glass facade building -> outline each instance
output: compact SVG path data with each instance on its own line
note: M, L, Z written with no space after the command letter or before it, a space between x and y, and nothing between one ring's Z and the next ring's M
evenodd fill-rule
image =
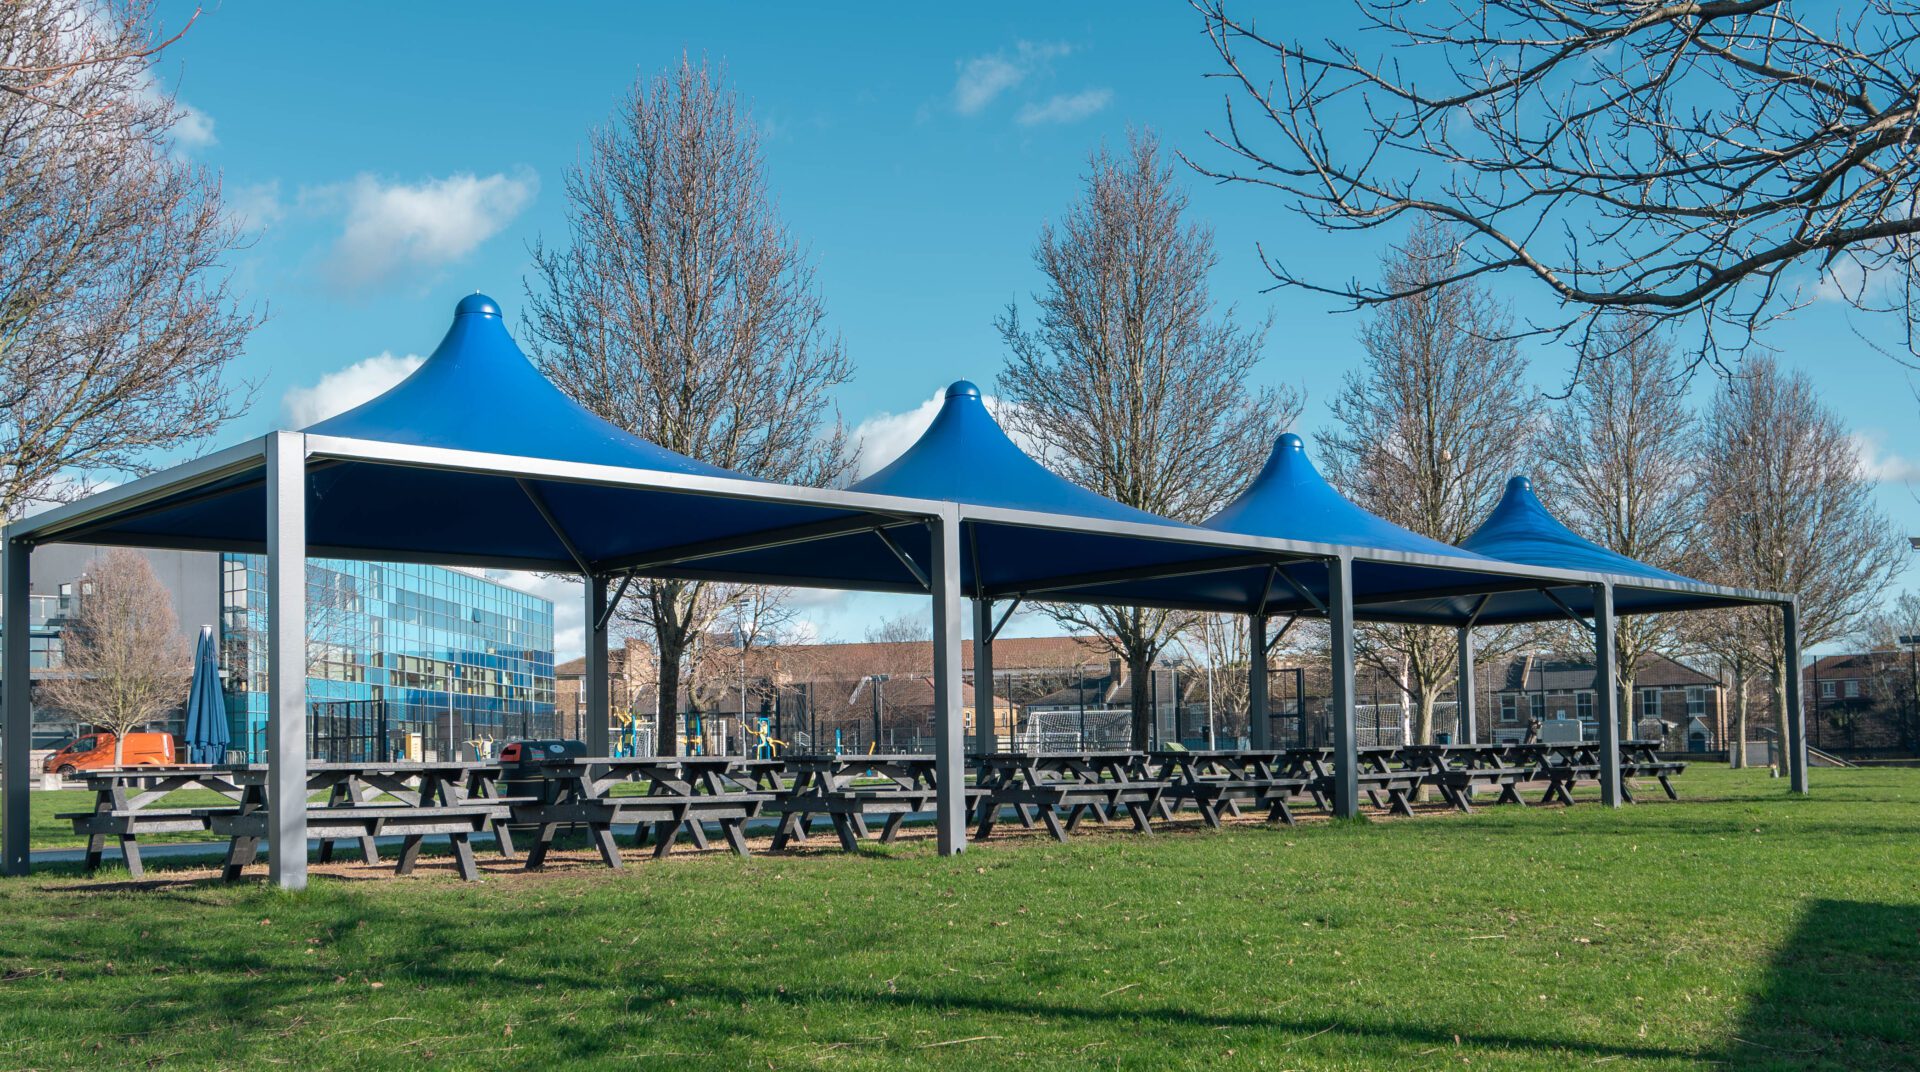
M553 610L551 602L475 575L434 566L316 559L307 568L308 693L311 759L341 761L488 755L508 738L552 736L554 719ZM260 555L222 554L221 655L234 748L256 761L265 757L268 692L266 651L266 559Z

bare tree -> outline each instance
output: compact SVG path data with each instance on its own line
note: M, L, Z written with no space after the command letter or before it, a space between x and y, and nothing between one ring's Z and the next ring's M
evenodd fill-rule
M185 702L191 671L187 646L180 634L171 596L141 553L113 548L94 561L83 578L77 615L63 634L64 673L47 679L41 686L45 701L80 720L115 733L115 766L122 764L126 736L147 726Z
M1237 738L1249 724L1249 670L1254 664L1254 654L1250 651L1248 623L1244 615L1195 614L1180 635L1179 642L1205 677L1204 697L1211 714L1211 727L1216 734Z
M1124 155L1100 149L1090 159L1084 196L1055 224L1044 225L1032 256L1045 281L1032 327L1024 325L1014 305L996 323L1010 354L998 381L999 394L1010 403L1005 422L1037 443L1044 459L1064 476L1124 504L1180 520L1201 520L1243 488L1279 433L1300 413L1299 394L1288 389L1249 389L1248 378L1260 357L1268 322L1243 327L1233 307L1217 308L1206 277L1217 261L1210 227L1186 221L1187 200L1151 131L1132 134ZM1051 604L1047 612L1071 627L1106 637L1130 669L1134 747L1146 748L1150 724L1148 668L1183 620L1177 613L1142 607L1087 607Z
M1781 370L1769 356L1755 355L1721 386L1704 421L1699 462L1706 580L1798 594L1802 642L1809 648L1845 637L1857 627L1904 565L1905 543L1874 501L1874 483L1861 472L1856 447L1839 417L1819 401L1807 375ZM1720 618L1731 625L1720 646L1744 646L1742 660L1768 668L1774 687L1775 726L1783 726L1785 676L1801 669L1787 666L1783 638L1770 609L1732 611Z
M34 0L0 5L0 454L0 519L17 516L29 502L70 499L90 489L73 473L142 472L151 456L199 441L247 406L252 390L222 378L258 318L231 293L228 257L245 242L241 228L224 214L217 177L177 157L169 134L184 114L173 98L155 89L150 63L160 47L145 2L95 4L81 0Z
M829 397L853 372L839 339L828 331L808 258L779 221L767 184L757 130L720 73L684 60L670 71L634 85L607 125L591 132L586 160L568 173L568 240L564 246L533 246L534 275L528 282L530 333L539 365L561 388L605 419L681 454L742 473L790 483L829 485L850 473L855 453ZM625 620L653 645L661 657L660 704L667 719L678 709L681 666L693 638L709 631L742 599L763 600L736 587L695 581L639 580ZM658 743L671 754L675 735L662 732Z
M1626 314L1598 323L1593 346L1612 358L1585 363L1542 438L1540 448L1550 501L1559 518L1581 534L1611 550L1656 567L1686 573L1698 519L1695 507L1695 417L1686 405L1684 371L1671 346L1638 315ZM1633 688L1641 659L1652 652L1670 652L1675 646L1673 620L1660 614L1621 617L1614 628L1619 699L1617 710L1624 738L1633 738Z
M1268 34L1229 12L1227 0L1195 0L1229 88L1224 131L1214 136L1229 162L1206 173L1270 189L1327 231L1372 230L1411 214L1448 219L1472 239L1449 276L1413 285L1432 286L1499 273L1520 273L1558 298L1565 316L1537 327L1564 333L1606 309L1636 309L1655 319L1697 318L1712 356L1715 327L1731 328L1735 345L1744 346L1757 326L1807 297L1794 283L1796 268L1827 273L1859 307L1907 311L1910 350L1920 174L1916 127L1920 9L1907 0L1870 0L1829 10L1790 0L1706 0L1657 4L1630 0L1359 0L1356 33L1315 45ZM1406 296L1405 285L1349 283L1269 258L1276 280L1367 305ZM1897 275L1905 292L1878 299L1867 280Z
M1530 460L1535 396L1525 383L1525 361L1509 336L1510 314L1481 285L1467 280L1431 287L1420 282L1454 277L1462 253L1458 241L1445 227L1428 222L1383 258L1384 285L1408 295L1378 308L1360 332L1367 357L1332 402L1333 429L1321 436L1328 479L1363 507L1396 524L1446 543L1460 543L1480 523L1498 500L1507 479ZM1457 636L1451 628L1374 623L1359 630L1357 656L1399 681L1417 711L1414 733L1419 742L1432 740L1434 704L1457 672ZM1504 630L1481 650L1494 656L1512 642Z

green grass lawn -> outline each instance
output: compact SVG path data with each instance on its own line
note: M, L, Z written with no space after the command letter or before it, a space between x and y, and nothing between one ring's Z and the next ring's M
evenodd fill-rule
M1151 838L1113 830L1056 843L1017 835L945 860L922 838L849 856L832 850L740 860L719 854L525 876L497 869L475 885L432 867L409 879L321 876L300 896L183 878L134 889L113 871L89 881L70 869L0 883L0 1068L777 1068L1760 1069L1920 1069L1920 770L1816 771L1816 796L1795 800L1763 773L1699 769L1682 776L1683 798L1622 809L1483 808L1473 816L1206 832L1185 825Z

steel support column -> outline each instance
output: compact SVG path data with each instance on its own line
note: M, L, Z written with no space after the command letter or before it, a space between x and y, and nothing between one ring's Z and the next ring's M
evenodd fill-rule
M961 532L957 508L949 506L931 523L932 549L931 571L934 715L937 798L936 821L938 852L942 855L956 855L965 849L965 747L962 684Z
M307 485L305 436L279 431L269 436L266 443L267 571L268 628L267 632L270 879L279 888L298 891L307 885L307 750L306 523Z
M4 874L25 875L31 867L30 778L30 755L32 730L30 660L30 544L0 535L0 648L0 709L5 721L0 726L5 738L0 743L0 793L4 797L0 823L3 829Z
M609 731L610 713L608 582L606 576L584 577L586 645L583 688L584 708L583 742L590 756L607 756L610 751ZM656 752L661 742L672 741L672 755L678 752L675 712L662 712L656 732Z
M1594 713L1599 731L1599 775L1602 803L1610 807L1620 807L1624 800L1620 768L1620 731L1617 707L1619 682L1616 661L1613 589L1610 584L1594 585L1593 632L1595 647Z
M1802 694L1802 656L1797 599L1782 604L1784 652L1786 671L1784 683L1785 721L1784 743L1787 750L1788 769L1791 791L1800 794L1809 793L1807 729Z
M1248 617L1249 641L1248 700L1249 740L1252 748L1258 750L1270 747L1271 737L1267 651L1267 619L1264 613L1255 612Z
M1472 626L1461 626L1458 631L1457 643L1458 653L1458 667L1456 681L1456 711L1458 722L1456 742L1466 744L1477 744L1477 725L1475 667L1475 644Z
M975 700L975 731L973 751L982 754L998 751L995 718L992 643L993 639L992 602L990 598L981 597L973 599L974 619L974 635L973 639L974 661L973 691Z
M1357 720L1355 688L1354 615L1351 559L1340 557L1329 561L1327 607L1330 631L1331 692L1329 713L1333 724L1334 752L1334 779L1333 809L1335 818L1353 818L1359 815Z

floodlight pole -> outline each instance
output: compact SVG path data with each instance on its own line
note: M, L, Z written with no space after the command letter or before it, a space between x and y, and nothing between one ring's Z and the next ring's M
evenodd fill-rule
M1248 696L1249 739L1253 750L1269 749L1271 742L1271 728L1269 708L1269 681L1267 657L1267 616L1257 611L1248 617L1249 641Z
M1333 814L1337 818L1355 818L1359 816L1357 719L1355 689L1352 559L1342 556L1328 560L1328 593L1326 603L1330 629L1331 696L1329 713L1333 724L1334 754Z
M992 614L993 604L990 598L982 596L973 599L974 621L974 666L973 689L975 700L975 728L974 751L982 755L998 751L995 720L993 666L992 652L993 630Z
M965 747L962 684L961 534L958 507L948 504L930 523L932 552L929 574L932 605L933 674L935 729L936 824L938 852L944 856L957 855L965 849Z
M5 875L26 875L31 868L30 777L30 753L32 732L30 658L30 543L12 538L9 530L0 529L0 648L0 710L3 714L4 741L0 745L0 793L4 796L1 821Z
M1802 696L1801 642L1797 598L1782 603L1784 651L1786 667L1784 686L1786 744L1790 790L1797 794L1807 794L1809 790L1806 722Z
M584 578L586 644L583 693L585 701L583 742L590 756L601 757L609 754L610 689L609 674L609 649L608 580L605 576L591 575ZM667 728L663 725L656 730L656 752L663 737ZM679 741L676 733L672 736L673 748L669 754L678 754ZM663 713L660 720L664 722L674 716Z
M1599 740L1599 775L1602 803L1610 807L1620 807L1624 801L1620 764L1620 732L1616 708L1619 701L1616 658L1613 589L1611 583L1593 585L1593 634L1595 646L1595 716L1598 722Z
M1456 711L1458 722L1458 743L1477 744L1477 724L1475 670L1475 645L1472 625L1459 626L1457 639L1458 665L1456 684Z
M307 886L307 719L306 554L307 454L305 437L299 433L277 432L267 436L265 456L265 494L267 506L268 692L268 809L271 834L269 868L271 882L283 890L301 890Z

